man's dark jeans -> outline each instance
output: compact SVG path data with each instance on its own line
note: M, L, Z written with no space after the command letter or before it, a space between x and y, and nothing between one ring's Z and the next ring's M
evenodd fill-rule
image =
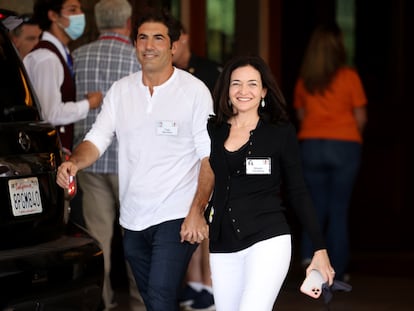
M198 244L193 245L187 242L181 243L180 238L180 231L183 218L178 220L168 221L148 228L142 231L133 231L125 229L124 240L124 248L125 256L129 263L133 272L138 288L148 311L179 311L178 298L187 269L188 264L192 255Z

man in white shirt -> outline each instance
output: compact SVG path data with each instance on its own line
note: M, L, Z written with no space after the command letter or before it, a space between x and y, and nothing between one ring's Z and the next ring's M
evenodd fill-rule
M180 32L175 30L173 18L164 12L145 15L138 22L135 47L142 70L115 82L106 95L100 114L84 141L75 149L71 158L59 167L57 181L60 186L69 187L69 177L95 162L106 149L116 134L119 146L120 223L125 230L124 241L125 254L131 266L138 286L148 311L160 310L179 311L178 297L188 263L197 244L208 237L208 228L203 213L211 193L214 177L209 164L210 142L206 127L208 117L212 112L212 98L206 85L186 71L172 67L172 57Z

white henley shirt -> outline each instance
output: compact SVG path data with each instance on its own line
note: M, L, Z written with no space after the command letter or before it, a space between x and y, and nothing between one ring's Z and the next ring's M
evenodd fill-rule
M106 95L100 112L93 126L84 139L92 142L102 154L110 144L115 134L119 144L119 162L120 224L126 229L138 231L169 220L184 218L188 212L196 190L201 159L208 156L210 152L210 142L206 127L208 116L213 113L211 93L202 81L185 71L175 68L172 76L162 85L154 87L152 96L142 81L142 71L130 75L114 83Z

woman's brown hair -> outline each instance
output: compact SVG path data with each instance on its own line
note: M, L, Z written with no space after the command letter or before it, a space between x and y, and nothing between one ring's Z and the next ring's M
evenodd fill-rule
M300 78L302 78L306 90L312 94L318 93L322 94L328 89L331 82L338 70L346 64L346 52L343 42L343 38L341 30L337 24L333 23L332 24L322 25L316 28L312 34L305 53L300 73Z

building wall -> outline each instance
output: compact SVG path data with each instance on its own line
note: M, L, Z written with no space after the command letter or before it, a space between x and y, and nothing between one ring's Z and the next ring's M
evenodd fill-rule
M350 208L350 231L353 248L366 250L373 249L392 249L413 250L414 228L411 223L414 218L414 198L412 193L414 186L413 172L414 144L411 126L413 100L411 92L411 76L414 69L413 59L414 45L414 20L412 15L414 11L414 2L406 0L379 0L374 3L363 0L355 0L355 55L354 64L360 75L368 97L368 122L365 130L361 165ZM297 78L305 47L311 32L317 24L335 17L334 1L324 0L289 0L282 3L282 17L281 68L282 89L291 107L294 85Z
M33 5L33 0L20 0L16 1L6 0L0 0L0 8L7 9L14 11L20 14L33 12L32 11Z

